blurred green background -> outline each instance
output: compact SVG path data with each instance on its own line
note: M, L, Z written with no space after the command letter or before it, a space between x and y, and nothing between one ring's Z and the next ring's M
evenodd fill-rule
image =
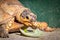
M43 21L47 22L50 27L60 27L60 0L19 0L24 6L31 9L31 11L37 15L37 20L42 22Z

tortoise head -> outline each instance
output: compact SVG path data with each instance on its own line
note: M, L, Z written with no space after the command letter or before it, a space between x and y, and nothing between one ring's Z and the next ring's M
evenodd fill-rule
M30 11L30 9L26 8L23 10L22 11L20 14L18 12L17 19L18 21L26 25L30 25L32 22L36 21L36 17L37 18L35 14Z

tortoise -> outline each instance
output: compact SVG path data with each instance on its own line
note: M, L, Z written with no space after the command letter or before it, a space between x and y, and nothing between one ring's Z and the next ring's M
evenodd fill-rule
M34 13L30 11L30 9L25 7L17 0L0 0L0 36L4 38L5 38L9 37L8 33L10 32L19 31L20 28L25 26L29 27L27 26L30 26L34 28L35 27L40 29L40 30L44 29L42 30L48 29L45 31L52 31L54 29L49 29L48 26L49 25L45 22L37 22L36 18L38 17L34 14ZM35 25L36 24L38 25ZM44 24L46 25L43 25ZM41 26L40 27L40 25L41 25ZM43 27L42 28L42 26L43 26Z

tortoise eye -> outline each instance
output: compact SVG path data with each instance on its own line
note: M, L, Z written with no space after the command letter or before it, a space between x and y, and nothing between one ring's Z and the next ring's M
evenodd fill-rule
M30 17L26 16L27 19L30 19L28 18Z

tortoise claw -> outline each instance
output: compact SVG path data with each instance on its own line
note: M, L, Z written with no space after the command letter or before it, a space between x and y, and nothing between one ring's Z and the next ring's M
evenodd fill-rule
M47 32L51 32L55 30L57 28L52 28L48 27L44 30Z

